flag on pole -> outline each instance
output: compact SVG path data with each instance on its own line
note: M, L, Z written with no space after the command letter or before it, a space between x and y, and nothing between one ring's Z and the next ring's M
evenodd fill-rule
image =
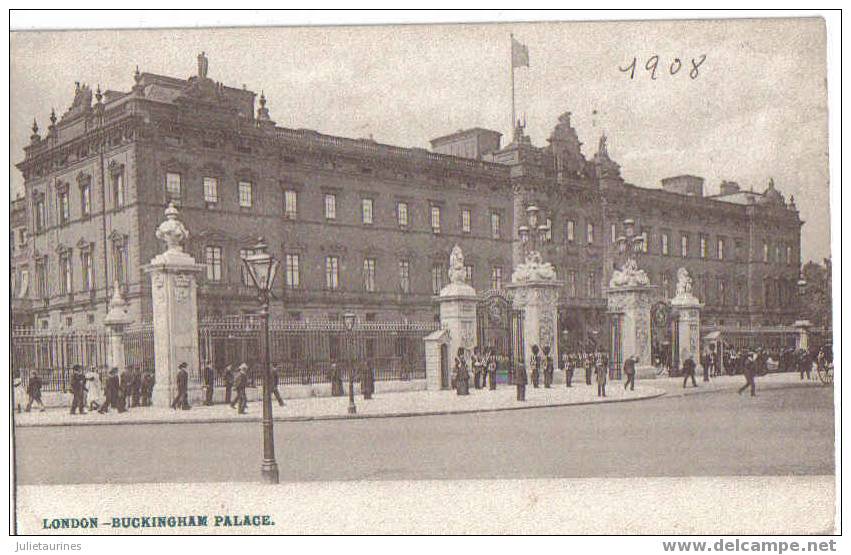
M522 67L529 67L529 60L528 47L518 41L512 36L511 39L512 43L511 56L512 66L513 68Z

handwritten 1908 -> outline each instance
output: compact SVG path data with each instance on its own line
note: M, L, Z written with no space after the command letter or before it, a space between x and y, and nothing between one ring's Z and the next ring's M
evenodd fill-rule
M644 64L644 68L649 74L651 80L657 80L657 73L662 74L666 71L672 76L677 75L683 69L684 63L680 58L674 57L670 63L664 62L664 64L658 55L654 54L648 58ZM696 59L691 57L691 68L688 72L689 77L693 80L699 76L699 68L706 59L706 55L704 54ZM638 60L637 57L633 57L633 61L624 67L617 68L622 72L629 73L630 79L634 79Z

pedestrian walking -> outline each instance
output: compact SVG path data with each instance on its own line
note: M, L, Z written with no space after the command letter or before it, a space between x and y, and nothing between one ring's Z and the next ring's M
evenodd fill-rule
M41 391L43 384L43 382L34 369L30 375L29 381L27 385L27 389L28 401L25 410L29 413L33 404L34 403L38 404L41 412L46 411L41 398Z
M516 366L513 380L516 386L516 400L525 402L526 385L528 380L527 373L524 364L521 362Z
M236 397L230 404L231 408L237 407L238 414L245 414L247 405L246 393L246 389L248 382L247 372L248 368L247 364L243 363L239 365L238 370L235 376L233 385L236 390Z
M531 349L532 353L530 364L532 370L531 375L531 381L534 388L539 388L540 376L543 358L540 352L540 349L537 344L533 344Z
M234 384L235 377L232 365L228 364L225 368L224 373L225 399L225 403L232 405L232 391Z
M543 347L543 357L544 387L546 388L550 388L554 377L554 367L553 358L550 353L550 346L547 345Z
M482 389L484 386L484 382L486 379L484 372L485 368L484 360L478 346L475 346L471 358L471 364L473 369L474 383L475 389Z
M497 372L497 358L493 348L489 348L488 355L486 362L487 375L489 390L496 390L497 386L496 380Z
M154 373L150 369L146 369L142 374L141 381L141 406L152 406L152 398L155 381Z
M204 406L212 406L213 402L215 387L215 371L211 365L205 365L203 373L205 396Z
M627 358L624 363L623 368L623 372L626 377L626 380L624 384L624 389L629 388L631 391L634 390L635 382L635 377L636 371L635 366L638 358L633 355Z
M271 393L276 399L279 405L283 407L285 404L279 391L278 387L280 376L280 370L276 364L271 370Z
M737 392L740 394L747 389L750 388L750 397L756 397L755 392L756 386L755 381L755 377L757 370L757 356L755 353L751 353L750 357L745 362L743 370L746 382Z
M470 377L465 356L465 351L463 347L459 347L454 362L454 371L453 380L457 395L469 395L469 381Z
M130 409L130 401L132 397L132 375L129 368L126 367L120 371L119 377L120 395L119 404L125 409Z
M371 361L367 361L361 368L360 374L361 382L361 391L365 400L371 400L374 393L375 383L374 373L372 367Z
M17 413L21 413L25 403L26 391L23 385L23 381L19 373L14 379L14 388L13 393L14 397L13 402L13 406Z
M71 378L72 402L70 414L75 415L79 410L79 414L85 414L85 394L87 390L86 385L86 379L81 366L77 364L73 366Z
M172 409L177 409L188 410L191 408L188 401L188 364L185 362L181 362L178 367L178 372L176 377L177 393L171 405Z
M808 350L800 349L798 355L798 369L800 373L800 379L803 380L805 375L808 380L811 379L812 366L813 366L812 358Z
M332 391L332 396L337 397L344 396L344 392L343 383L342 377L336 363L332 363L330 373L330 379Z
M718 363L718 359L716 351L710 351L709 356L709 364L703 367L703 382L710 382L710 370L715 368Z
M607 368L601 364L598 364L595 369L597 388L597 397L606 397L607 372Z
M104 414L108 412L110 407L117 409L120 414L126 411L120 402L120 382L117 367L113 367L109 372L105 385L105 399L98 412Z
M692 357L688 356L686 352L681 353L681 359L685 359L682 365L683 375L684 376L683 383L684 390L690 377L694 387L698 387L696 381L695 376L696 366L694 361ZM706 366L704 370L706 373Z

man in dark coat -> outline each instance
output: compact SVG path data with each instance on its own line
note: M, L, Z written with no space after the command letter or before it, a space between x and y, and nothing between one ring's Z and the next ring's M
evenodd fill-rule
M85 414L85 394L87 390L86 385L86 379L81 366L79 365L74 365L72 370L71 383L72 394L73 396L70 414L75 415L78 409L80 414Z
M130 403L132 396L132 374L129 368L125 367L120 373L119 377L120 393L120 397L119 402L122 407L126 409L130 409Z
M141 382L141 406L151 406L152 402L152 396L155 382L155 378L153 373L149 368L142 373Z
M525 401L526 386L528 379L525 367L522 363L518 363L515 369L514 376L514 383L517 389L516 396L516 401Z
M757 361L756 354L753 353L749 356L745 357L743 371L746 381L746 383L737 391L740 394L747 389L750 388L750 396L755 398L755 377L757 370Z
M43 383L35 370L31 374L27 386L28 401L25 410L29 413L34 402L38 404L41 412L46 411L41 398L41 391Z
M275 397L278 402L279 406L284 406L285 404L279 391L278 387L280 376L280 371L277 365L272 367L270 374L271 374L271 394Z
M238 368L238 370L234 378L234 385L236 392L236 398L229 404L232 408L236 406L238 409L238 414L245 414L247 405L246 392L246 388L248 383L247 370L247 365L243 362Z
M132 369L131 388L131 398L132 406L136 407L140 406L141 388L141 383L142 379L141 372L140 368L135 367Z
M113 367L109 372L105 385L105 400L98 412L102 414L108 412L110 406L117 409L119 413L125 412L125 409L120 402L120 382L117 367Z
M694 387L698 387L696 382L695 375L696 368L695 367L695 363L692 357L686 355L686 353L683 353L682 357L686 358L685 359L682 365L683 374L684 378L683 383L683 388L686 388L689 377L690 378ZM706 366L704 370L706 373Z
M205 397L204 406L213 406L213 400L215 384L215 372L212 366L206 365L204 368L203 376L205 392Z
M606 392L605 390L607 382L608 376L608 369L602 364L598 364L595 368L596 381L597 385L597 393L598 397L606 397Z
M371 399L374 392L374 374L369 360L361 369L360 376L361 374L361 389L364 399L367 400Z
M543 346L543 360L544 382L544 388L550 388L553 381L554 373L554 367L553 358L550 353L550 346Z
M565 374L565 382L567 388L572 387L572 382L574 370L574 360L572 354L562 353L562 366L564 370Z
M343 383L341 375L336 363L332 363L330 371L329 379L331 383L331 388L332 396L339 397L344 395Z
M635 380L635 365L638 359L633 356L629 356L625 361L623 367L623 372L626 377L626 380L624 385L624 389L634 390Z
M232 405L232 390L234 385L234 381L235 377L232 365L227 365L224 371L225 400L225 403Z
M592 385L592 377L593 371L595 367L595 359L594 354L589 353L585 353L582 358L584 363L586 383L586 385Z
M178 367L179 369L176 377L177 393L171 405L173 409L179 408L183 410L188 410L191 408L188 401L188 364L185 362L181 362Z
M803 380L805 375L808 380L811 378L812 364L812 359L810 354L808 350L801 349L798 354L798 364L800 375L800 379Z

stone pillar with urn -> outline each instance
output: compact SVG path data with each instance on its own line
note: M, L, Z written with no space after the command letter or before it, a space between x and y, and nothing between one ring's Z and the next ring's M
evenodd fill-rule
M200 400L201 394L199 375L198 324L196 277L202 270L203 266L195 262L194 258L183 250L182 244L189 236L189 232L178 218L179 212L171 202L165 211L166 220L159 225L156 232L157 238L166 243L166 251L154 257L144 269L150 275L152 287L155 364L155 383L153 401L154 406L168 407L176 394L176 379L179 363L186 362L189 366L189 402Z
M477 297L475 289L470 285L466 283L466 276L463 253L459 246L455 245L451 252L448 275L450 283L441 290L438 297L440 320L441 328L448 333L448 337L441 340L448 343L448 356L450 377L453 371L453 362L459 347L463 347L466 351L471 351L477 345L476 306ZM435 357L430 357L427 372L427 389L441 389L441 381L439 359ZM433 336L438 337L433 334L426 338L427 344L434 343ZM437 344L431 348L439 348Z
M114 293L109 305L109 310L104 320L104 324L109 332L109 348L107 364L110 368L117 367L119 371L123 370L126 365L123 334L127 326L132 320L128 314L127 309L127 304L121 294L120 283L115 283L114 288Z
M680 268L677 273L676 295L671 301L671 306L678 312L677 335L677 343L679 350L680 366L689 356L695 362L698 374L702 373L701 354L700 323L700 313L703 306L692 291L692 280L685 268Z
M512 274L511 283L506 286L512 297L513 306L522 311L523 317L523 354L523 362L528 368L532 355L532 347L537 344L539 348L549 347L554 366L558 367L559 360L557 330L558 318L558 295L563 283L556 279L556 273L552 264L543 262L538 246L551 231L547 225L538 223L539 208L531 204L526 210L528 226L524 224L518 228L518 234L523 250L524 261L516 266Z
M613 272L609 285L605 291L609 316L619 319L618 329L621 337L617 338L624 361L629 356L637 357L636 374L638 379L656 378L656 370L653 364L650 332L651 328L651 307L657 295L656 286L651 285L645 272L638 268L636 258L643 248L643 237L635 234L634 220L628 219L624 221L624 234L616 239L618 250L625 259L621 269Z

